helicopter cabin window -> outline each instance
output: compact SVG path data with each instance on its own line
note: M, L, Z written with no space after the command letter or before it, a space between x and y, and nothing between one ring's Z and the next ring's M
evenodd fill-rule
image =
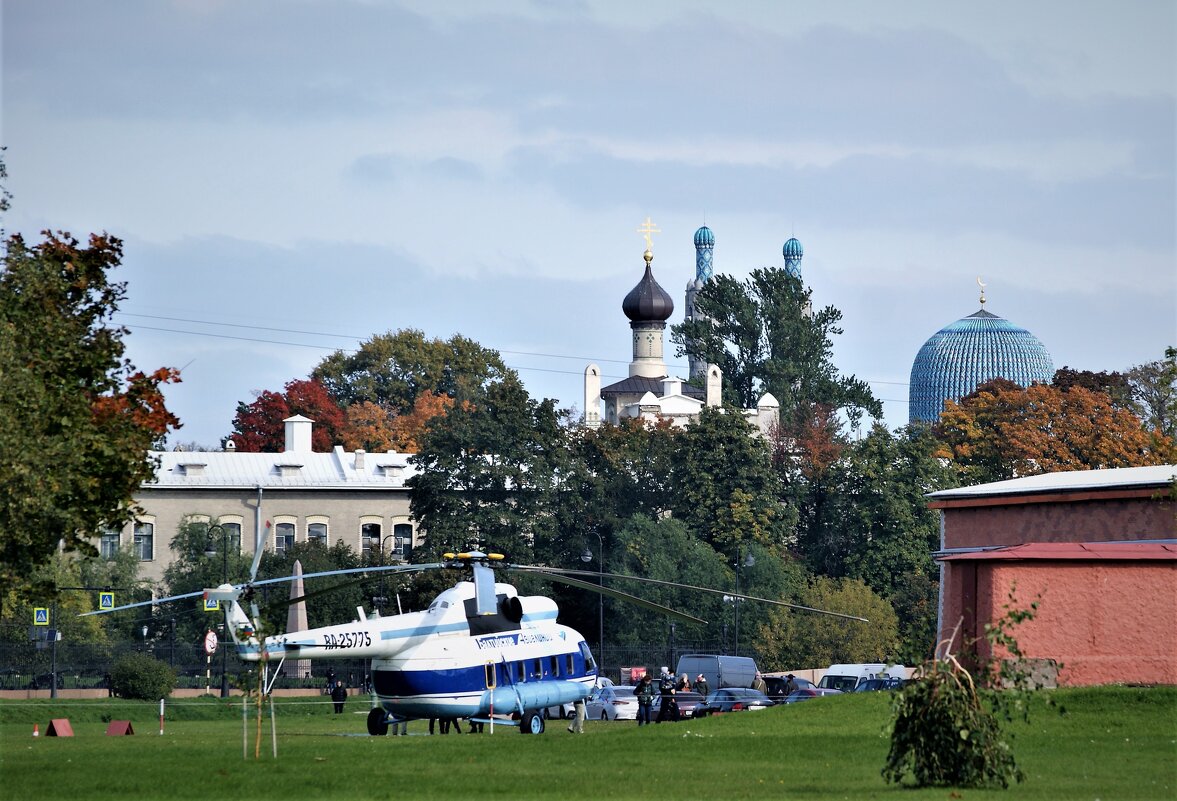
M517 682L523 683L527 681L528 675L525 664L526 663L520 662L516 664Z
M565 675L571 676L575 673L574 657L575 656L571 653L565 655Z
M559 666L559 657L553 654L550 658L550 675L556 677L560 675Z
M494 663L489 663L485 665L485 681L487 689L492 689L496 687L496 676Z
M543 675L543 671L542 660L536 658L533 662L533 666L534 674L537 679L542 679L544 674Z
M275 553L282 554L294 547L295 541L295 524L290 522L278 522L275 527Z

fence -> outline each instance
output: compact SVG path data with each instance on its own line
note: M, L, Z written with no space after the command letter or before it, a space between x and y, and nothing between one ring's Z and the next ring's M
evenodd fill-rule
M208 660L201 647L185 643L126 641L109 645L63 642L57 642L56 660L58 689L89 689L105 687L114 664L126 653L146 652L171 666L177 672L177 689L211 688L219 692L223 663L230 687L251 686L254 664L241 662L233 652L223 654L220 650ZM681 654L690 653L716 654L725 652L719 642L675 642L669 640L660 644L606 646L603 652L593 651L598 655L602 674L617 682L628 683L629 675L622 675L622 668L645 667L657 672L662 665L674 670ZM0 643L0 690L50 689L53 666L52 648L30 642ZM366 660L333 660L311 661L311 676L306 678L280 675L273 684L277 689L323 688L329 668L351 687L361 687L370 670Z

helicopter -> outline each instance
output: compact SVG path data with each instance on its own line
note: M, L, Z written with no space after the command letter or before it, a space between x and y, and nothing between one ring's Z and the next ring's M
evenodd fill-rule
M257 604L249 617L240 603L254 601L256 587L286 581L292 577L256 581L260 548L252 566L250 581L124 606L117 609L203 597L205 601L219 601L226 610L227 628L240 660L262 664L264 673L275 660L279 670L284 659L370 659L373 707L366 718L369 735L386 735L391 723L422 718L467 718L475 722L517 726L523 734L540 734L545 730L544 708L586 700L597 685L600 669L581 633L559 623L557 602L545 596L521 596L513 585L496 581L495 570L532 575L614 597L697 624L707 621L614 588L578 579L577 574L599 578L624 579L682 587L862 621L855 616L729 592L638 577L506 563L502 554L473 551L443 554L441 562L343 569L303 575L303 580L348 574L405 573L456 569L470 575L436 596L426 610L388 616L370 615L358 606L356 621L261 638ZM293 604L310 595L290 599Z

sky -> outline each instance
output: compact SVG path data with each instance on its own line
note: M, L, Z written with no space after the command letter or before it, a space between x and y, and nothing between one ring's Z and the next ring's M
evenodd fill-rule
M693 233L703 223L715 232L714 271L744 278L754 267L782 266L781 245L794 235L806 248L801 270L817 307L832 305L844 314L833 357L840 372L869 381L891 429L907 423L907 385L916 352L936 330L979 309L977 278L985 281L988 310L1034 332L1062 368L1121 371L1158 358L1177 341L1177 7L1170 0L927 2L725 0L438 2L431 0L118 0L4 0L0 129L13 203L1 227L33 239L41 229L108 232L125 240L125 259L112 278L127 282L128 296L114 320L128 328L128 356L139 369L181 368L183 382L167 389L167 405L184 423L168 442L213 448L230 433L237 404L307 376L324 357L380 334L413 327L442 340L460 333L502 353L533 395L583 410L583 368L597 362L607 383L626 377L632 345L620 302L643 274L641 222L653 220L654 276L676 301L671 323L682 322L683 290L694 275ZM667 339L671 372L688 373Z

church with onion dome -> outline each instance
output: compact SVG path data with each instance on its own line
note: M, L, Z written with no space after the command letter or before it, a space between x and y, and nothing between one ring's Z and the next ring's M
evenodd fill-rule
M958 401L982 383L997 378L1004 378L1026 388L1033 383L1048 383L1053 379L1054 369L1050 354L1038 338L1027 330L985 309L985 285L978 279L981 289L980 310L946 326L929 338L918 352L911 370L909 394L909 422L937 422L947 400Z
M684 426L699 415L703 406L721 406L722 372L718 366L691 359L689 369L690 377L704 386L689 385L686 379L670 375L664 356L664 338L667 320L674 314L674 301L654 278L652 233L661 233L648 218L638 232L645 236L644 275L622 300L622 312L630 322L632 355L628 378L602 387L602 374L598 364L587 365L584 375L584 425L595 428L606 422L615 425L628 418L638 418L652 422L669 420L675 426ZM699 319L694 304L698 293L712 276L715 236L706 225L695 232L696 264L695 278L686 285L686 319ZM744 417L764 435L779 418L779 404L771 394L764 394L755 409L742 410ZM800 244L794 238L795 248L786 243L786 265L791 252L797 254L793 269L798 269L801 251Z

